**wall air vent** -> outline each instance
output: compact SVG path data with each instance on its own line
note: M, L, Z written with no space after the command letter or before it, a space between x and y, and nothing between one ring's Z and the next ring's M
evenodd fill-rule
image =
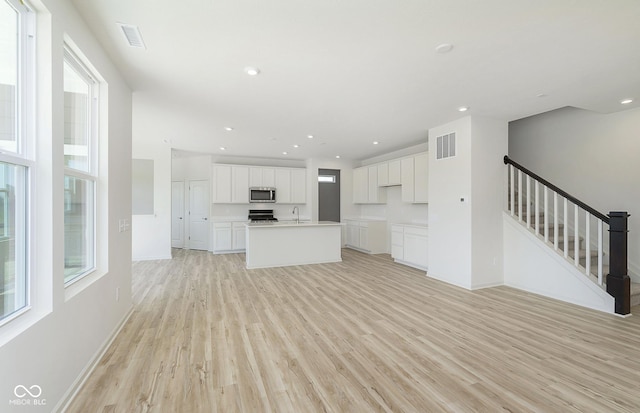
M128 24L121 23L117 23L121 29L128 43L132 47L146 49L146 46L143 40L139 29L137 26Z
M437 144L437 150L436 159L443 159L455 156L456 154L456 139L455 132L443 135L436 138Z

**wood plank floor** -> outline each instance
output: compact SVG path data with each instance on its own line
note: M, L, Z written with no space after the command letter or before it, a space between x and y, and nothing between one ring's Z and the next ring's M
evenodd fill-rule
M68 412L406 412L640 412L640 315L624 319L502 287L471 292L430 279L422 272L393 263L388 255L371 256L343 249L343 263L256 270L244 269L244 255L214 255L205 252L174 250L175 259L133 263L134 313L73 402Z

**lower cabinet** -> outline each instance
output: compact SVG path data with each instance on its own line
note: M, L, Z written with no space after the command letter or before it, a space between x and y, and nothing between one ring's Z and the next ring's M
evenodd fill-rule
M245 225L246 221L240 222L213 222L213 252L217 254L222 253L236 253L245 251L245 236L246 238Z
M427 270L428 266L428 231L426 226L403 224L392 224L391 231L391 249L392 257L396 262L411 266L420 269Z
M371 254L387 253L386 230L386 221L377 220L355 219L346 219L346 246L350 248Z

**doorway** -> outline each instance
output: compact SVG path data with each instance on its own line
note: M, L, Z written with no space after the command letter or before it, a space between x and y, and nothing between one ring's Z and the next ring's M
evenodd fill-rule
M209 246L209 181L203 180L192 180L188 181L176 181L172 182L172 218L171 235L173 248L182 248L202 250L208 250Z
M328 169L318 169L318 196L319 204L318 219L321 221L329 221L340 222L340 170Z

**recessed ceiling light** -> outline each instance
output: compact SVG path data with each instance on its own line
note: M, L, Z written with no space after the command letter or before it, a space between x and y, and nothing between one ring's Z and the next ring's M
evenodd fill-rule
M466 112L469 108L470 107L463 106L461 107L459 107L458 110L460 112Z
M235 128L229 127L228 126L223 128L227 131L233 131L234 129Z
M221 151L225 151L226 149L226 147L221 147L219 148Z
M377 141L373 141L373 145L377 145L380 143Z
M627 99L621 100L620 103L624 105L629 104L633 102L633 99L629 98Z
M307 135L308 140L309 139L313 139L315 137L312 135Z
M299 145L295 144L292 146L295 148L299 148Z
M540 93L536 95L536 97L541 98L547 97L548 96L544 93Z
M282 152L283 155L287 155L289 153L285 151Z
M340 157L340 155L336 155L335 158L339 159Z
M439 45L435 48L435 49L437 53L444 54L449 52L453 49L453 45L452 44L444 43Z
M260 72L261 71L257 68L253 67L247 67L244 69L245 73L246 73L251 76L255 76L259 74Z

